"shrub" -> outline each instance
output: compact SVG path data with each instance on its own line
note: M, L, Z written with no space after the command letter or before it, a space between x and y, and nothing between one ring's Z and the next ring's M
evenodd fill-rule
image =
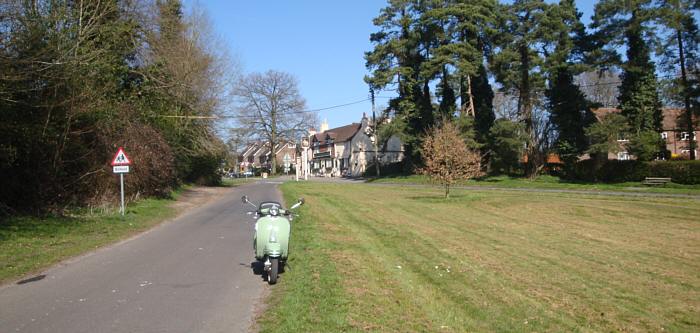
M397 162L386 164L380 164L380 176L386 176L409 175L411 172L406 172L406 168L405 164L402 160L401 162ZM376 176L376 168L374 163L367 164L366 170L363 175L365 177L371 177Z
M656 161L648 163L651 174L656 177L670 177L674 183L685 184L700 184L700 160L687 160L685 161Z
M597 166L595 159L589 159L577 162L567 175L567 178L586 181L619 182L629 182L642 181L646 177L667 177L672 179L672 182L682 184L700 184L700 161L658 161L646 162L635 160L608 160Z

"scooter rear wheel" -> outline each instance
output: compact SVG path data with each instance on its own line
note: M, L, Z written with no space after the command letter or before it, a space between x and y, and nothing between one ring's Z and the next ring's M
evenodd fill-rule
M268 273L268 280L269 284L275 284L277 281L279 269L279 258L270 258L271 265L270 270Z

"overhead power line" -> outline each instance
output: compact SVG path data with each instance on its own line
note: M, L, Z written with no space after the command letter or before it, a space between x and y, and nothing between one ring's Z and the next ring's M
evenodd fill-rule
M162 118L173 118L196 119L246 119L257 118L257 116L235 115L209 116L192 116L170 115L161 115ZM288 112L285 114L296 114L311 113L339 108L371 101L370 97L365 98L350 102L321 108ZM599 86L619 85L623 82L619 78L611 81L588 84L578 85L579 88L583 88ZM673 78L678 76L676 75L658 75L657 79ZM494 94L508 95L508 92L493 90ZM397 96L392 97L390 96L375 96L375 98L387 99L396 98Z
M209 116L198 116L176 115L160 115L160 117L165 118L173 118L196 119L236 119L257 118L257 116L235 115ZM321 108L304 110L287 112L286 114L297 114L310 113L327 110L348 106L358 104L364 102L371 101L371 98L363 98L365 99L357 100L352 102L335 105ZM393 98L386 96L375 96L375 98Z

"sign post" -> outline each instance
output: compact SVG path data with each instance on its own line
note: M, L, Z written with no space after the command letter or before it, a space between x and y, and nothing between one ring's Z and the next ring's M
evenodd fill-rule
M129 172L131 161L125 153L122 147L119 148L113 159L111 164L113 167L113 173L120 174L120 189L121 191L120 196L121 200L120 213L123 217L125 214L124 191L124 174Z
M302 156L303 174L304 180L308 180L308 172L309 174L308 167L308 155L307 151L309 147L309 139L308 137L304 137L301 141L301 145L303 149L302 152Z
M283 161L285 174L288 174L291 164L291 158L287 152L284 156Z

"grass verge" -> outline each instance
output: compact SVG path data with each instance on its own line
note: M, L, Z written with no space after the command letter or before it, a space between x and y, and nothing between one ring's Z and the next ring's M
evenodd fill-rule
M87 212L78 212L72 216L60 217L12 217L0 222L0 283L12 281L33 272L39 271L68 258L87 252L146 230L165 220L174 216L177 212L170 205L177 196L177 192L169 199L144 199L127 206L127 211L124 217L115 212L103 214L91 214Z
M350 328L346 320L348 299L341 287L341 276L332 261L333 255L328 250L329 243L321 235L320 226L312 219L314 208L305 206L300 208L300 217L294 219L290 243L290 254L286 268L279 281L272 289L267 311L258 320L261 332L343 332ZM285 202L289 203L294 202L302 195L298 188L287 183L282 186Z
M298 196L306 197L303 219L294 223L290 269L273 289L270 307L261 318L262 330L319 332L352 331L403 332L431 331L448 332L483 331L656 331L695 332L700 330L700 260L700 207L697 200L582 195L578 194L529 194L501 192L456 190L451 200L443 200L440 189L309 183L286 183L282 188L289 203Z
M458 185L469 186L477 186L503 188L533 188L575 190L604 191L614 191L644 193L660 193L679 194L700 195L700 185L688 185L671 183L661 186L645 186L638 182L612 183L595 183L575 182L548 175L542 175L533 180L506 176L492 176L479 179L460 182ZM400 175L398 176L390 176L371 179L368 181L372 183L407 184L433 184L428 176L420 175Z

